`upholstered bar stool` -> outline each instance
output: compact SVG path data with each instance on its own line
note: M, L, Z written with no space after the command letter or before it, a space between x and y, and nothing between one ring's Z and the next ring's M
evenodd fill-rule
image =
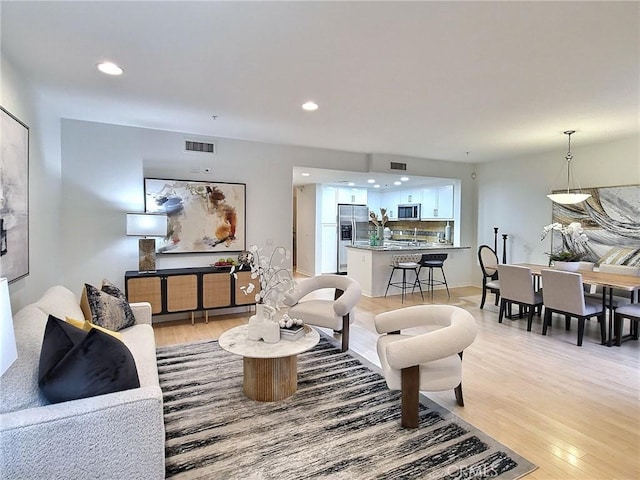
M428 269L428 275L426 280L417 280L418 285L421 282L427 284L427 289L431 291L432 299L433 295L434 285L445 285L449 298L450 294L446 278L443 267L444 261L448 258L448 254L444 253L437 253L433 254L422 254L420 261L418 262L420 267L418 271L418 276L423 267ZM443 280L434 280L433 268L439 268L441 271Z
M386 298L390 286L401 289L401 301L403 304L406 290L410 288L414 289L417 282L422 299L424 299L418 276L420 266L418 262L419 256L417 255L393 255L392 268L385 294ZM393 277L396 271L402 271L402 280L393 282ZM407 281L406 274L408 270L413 271L415 276L411 281Z

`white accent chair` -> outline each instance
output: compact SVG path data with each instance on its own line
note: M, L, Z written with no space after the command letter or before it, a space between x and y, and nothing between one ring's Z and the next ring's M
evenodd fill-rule
M539 316L543 303L542 294L534 290L533 278L531 269L526 267L513 265L498 265L498 270L501 281L501 293L499 317L499 323L502 323L505 312L508 309L511 316L511 304L516 303L520 308L524 307L527 314L527 331L531 331L534 312L537 310Z
M307 324L331 329L335 332L341 332L342 340L342 352L349 349L349 325L354 322L355 317L353 313L353 309L361 298L361 288L358 282L347 276L341 275L327 274L317 276L298 282L294 290L285 294L284 303L289 307L288 314L293 318L300 318ZM322 289L335 289L334 299L323 299L313 295L306 299L304 297Z
M419 391L440 391L454 389L457 402L460 406L464 406L462 391L462 353L475 339L477 332L476 321L469 312L459 307L448 305L418 305L378 314L375 318L375 327L380 336L377 342L377 351L388 388L402 391L401 426L407 428L417 428L419 423ZM401 330L415 327L428 327L431 331L413 336L402 334Z
M551 322L551 316L553 312L565 315L566 330L569 330L571 317L576 317L578 321L577 345L582 346L586 318L597 317L600 323L601 343L604 344L606 339L605 312L601 301L590 298L585 298L583 287L582 276L578 273L545 269L541 271L543 286L543 299L545 311L542 335L546 335L547 329Z

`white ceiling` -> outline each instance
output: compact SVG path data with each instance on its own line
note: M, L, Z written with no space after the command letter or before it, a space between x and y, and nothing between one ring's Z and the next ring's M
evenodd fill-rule
M388 153L452 161L483 162L556 149L561 156L567 147L563 130L575 129L574 147L640 133L640 2L356 2L57 2L1 1L2 52L25 74L61 117L275 143L310 146L367 153ZM122 77L108 77L96 71L95 64L108 58L126 70ZM302 112L300 105L311 98L321 105L315 113Z

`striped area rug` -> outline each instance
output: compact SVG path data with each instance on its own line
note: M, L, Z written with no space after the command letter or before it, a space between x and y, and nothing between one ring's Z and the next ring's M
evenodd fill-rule
M221 350L216 341L157 348L160 383L164 396L164 414L166 430L166 473L168 478L202 479L281 480L322 479L453 479L488 478L515 479L535 469L534 465L426 398L422 399L420 428L411 430L400 428L400 393L388 390L382 375L349 352L343 353L324 337L313 350L298 356L298 392L284 401L264 403L247 400L242 391L242 358Z

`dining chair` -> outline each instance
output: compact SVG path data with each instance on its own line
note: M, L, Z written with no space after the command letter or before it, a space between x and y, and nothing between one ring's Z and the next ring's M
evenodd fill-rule
M480 308L483 309L486 298L487 292L495 293L495 304L497 307L500 296L500 283L498 279L499 276L497 267L499 262L496 252L489 245L481 245L478 250L478 258L483 276L482 281L482 296Z
M530 268L513 265L504 265L498 265L499 276L501 280L499 323L502 323L505 312L513 303L524 309L521 313L527 313L527 331L531 331L532 326L533 316L537 310L539 316L542 308L543 301L541 293L535 291L533 281L533 276Z
M601 343L604 344L606 340L605 313L602 302L591 298L585 298L581 273L544 269L541 271L543 288L542 295L545 310L542 335L546 335L547 329L551 322L552 313L565 315L567 331L569 327L570 318L576 317L578 321L577 345L582 347L586 319L596 317L600 323Z
M631 339L638 340L639 338L640 308L640 303L630 303L632 304L622 306L616 309L614 319L614 327L615 345L620 346L623 340ZM630 319L630 334L625 337L622 333L622 328L624 319Z

